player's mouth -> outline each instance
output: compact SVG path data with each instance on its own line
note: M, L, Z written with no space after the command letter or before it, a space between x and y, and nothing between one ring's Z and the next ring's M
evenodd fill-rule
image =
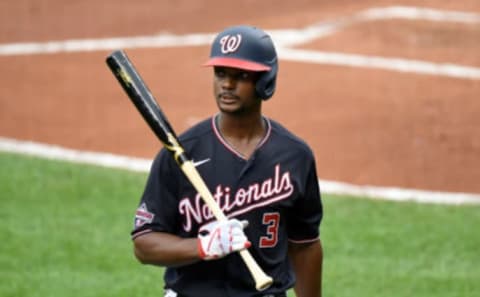
M220 93L218 96L219 101L226 104L229 104L237 102L239 99L239 97L231 93Z

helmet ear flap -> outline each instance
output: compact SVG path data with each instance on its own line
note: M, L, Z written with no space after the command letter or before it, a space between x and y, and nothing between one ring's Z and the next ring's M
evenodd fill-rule
M239 26L229 27L217 35L211 46L210 58L203 66L219 66L236 68L261 73L255 85L255 92L257 97L261 99L266 100L272 97L275 91L278 66L278 59L274 44L270 36L262 30L252 26L241 25Z
M267 72L262 73L262 74L256 83L256 92L258 96L259 97L263 100L267 100L272 97L275 91L276 85L276 79L278 68L278 67L277 63L274 63L271 70Z

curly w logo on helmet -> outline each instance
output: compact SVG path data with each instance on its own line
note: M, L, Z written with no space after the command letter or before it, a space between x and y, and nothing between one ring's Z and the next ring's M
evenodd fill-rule
M259 98L266 100L272 97L275 91L278 68L278 62L276 50L271 37L264 31L256 27L245 25L240 25L227 28L215 37L211 48L209 60L203 66L225 67L229 67L251 71L260 72L260 76L256 84L256 91Z
M239 33L235 35L227 35L221 38L219 42L220 42L221 46L221 52L224 54L232 53L236 51L239 47L241 43L242 37Z

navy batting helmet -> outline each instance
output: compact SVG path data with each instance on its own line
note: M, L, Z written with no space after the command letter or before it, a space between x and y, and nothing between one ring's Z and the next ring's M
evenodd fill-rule
M214 39L211 49L210 58L204 65L207 66L220 66L236 68L252 71L262 72L256 84L256 91L258 96L265 100L273 96L275 90L278 67L277 54L272 40L268 34L255 27L242 25L227 28Z

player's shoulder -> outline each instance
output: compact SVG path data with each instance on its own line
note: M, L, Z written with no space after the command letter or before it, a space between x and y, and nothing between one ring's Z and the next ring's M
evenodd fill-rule
M283 146L288 147L289 150L297 150L302 152L313 157L313 152L307 142L281 124L277 121L270 118L268 118L271 127L272 139L275 143L275 145Z
M179 141L183 144L181 145L186 145L192 142L194 142L204 138L213 133L212 124L212 118L210 117L202 120L191 127L179 135Z
M201 121L186 130L179 135L178 134L178 139L182 147L188 151L197 144L198 140L208 140L207 134L212 133L211 118L201 120ZM164 147L162 147L157 154L154 160L154 165L157 164L157 165L161 164L174 163L173 159L170 156L170 152Z

